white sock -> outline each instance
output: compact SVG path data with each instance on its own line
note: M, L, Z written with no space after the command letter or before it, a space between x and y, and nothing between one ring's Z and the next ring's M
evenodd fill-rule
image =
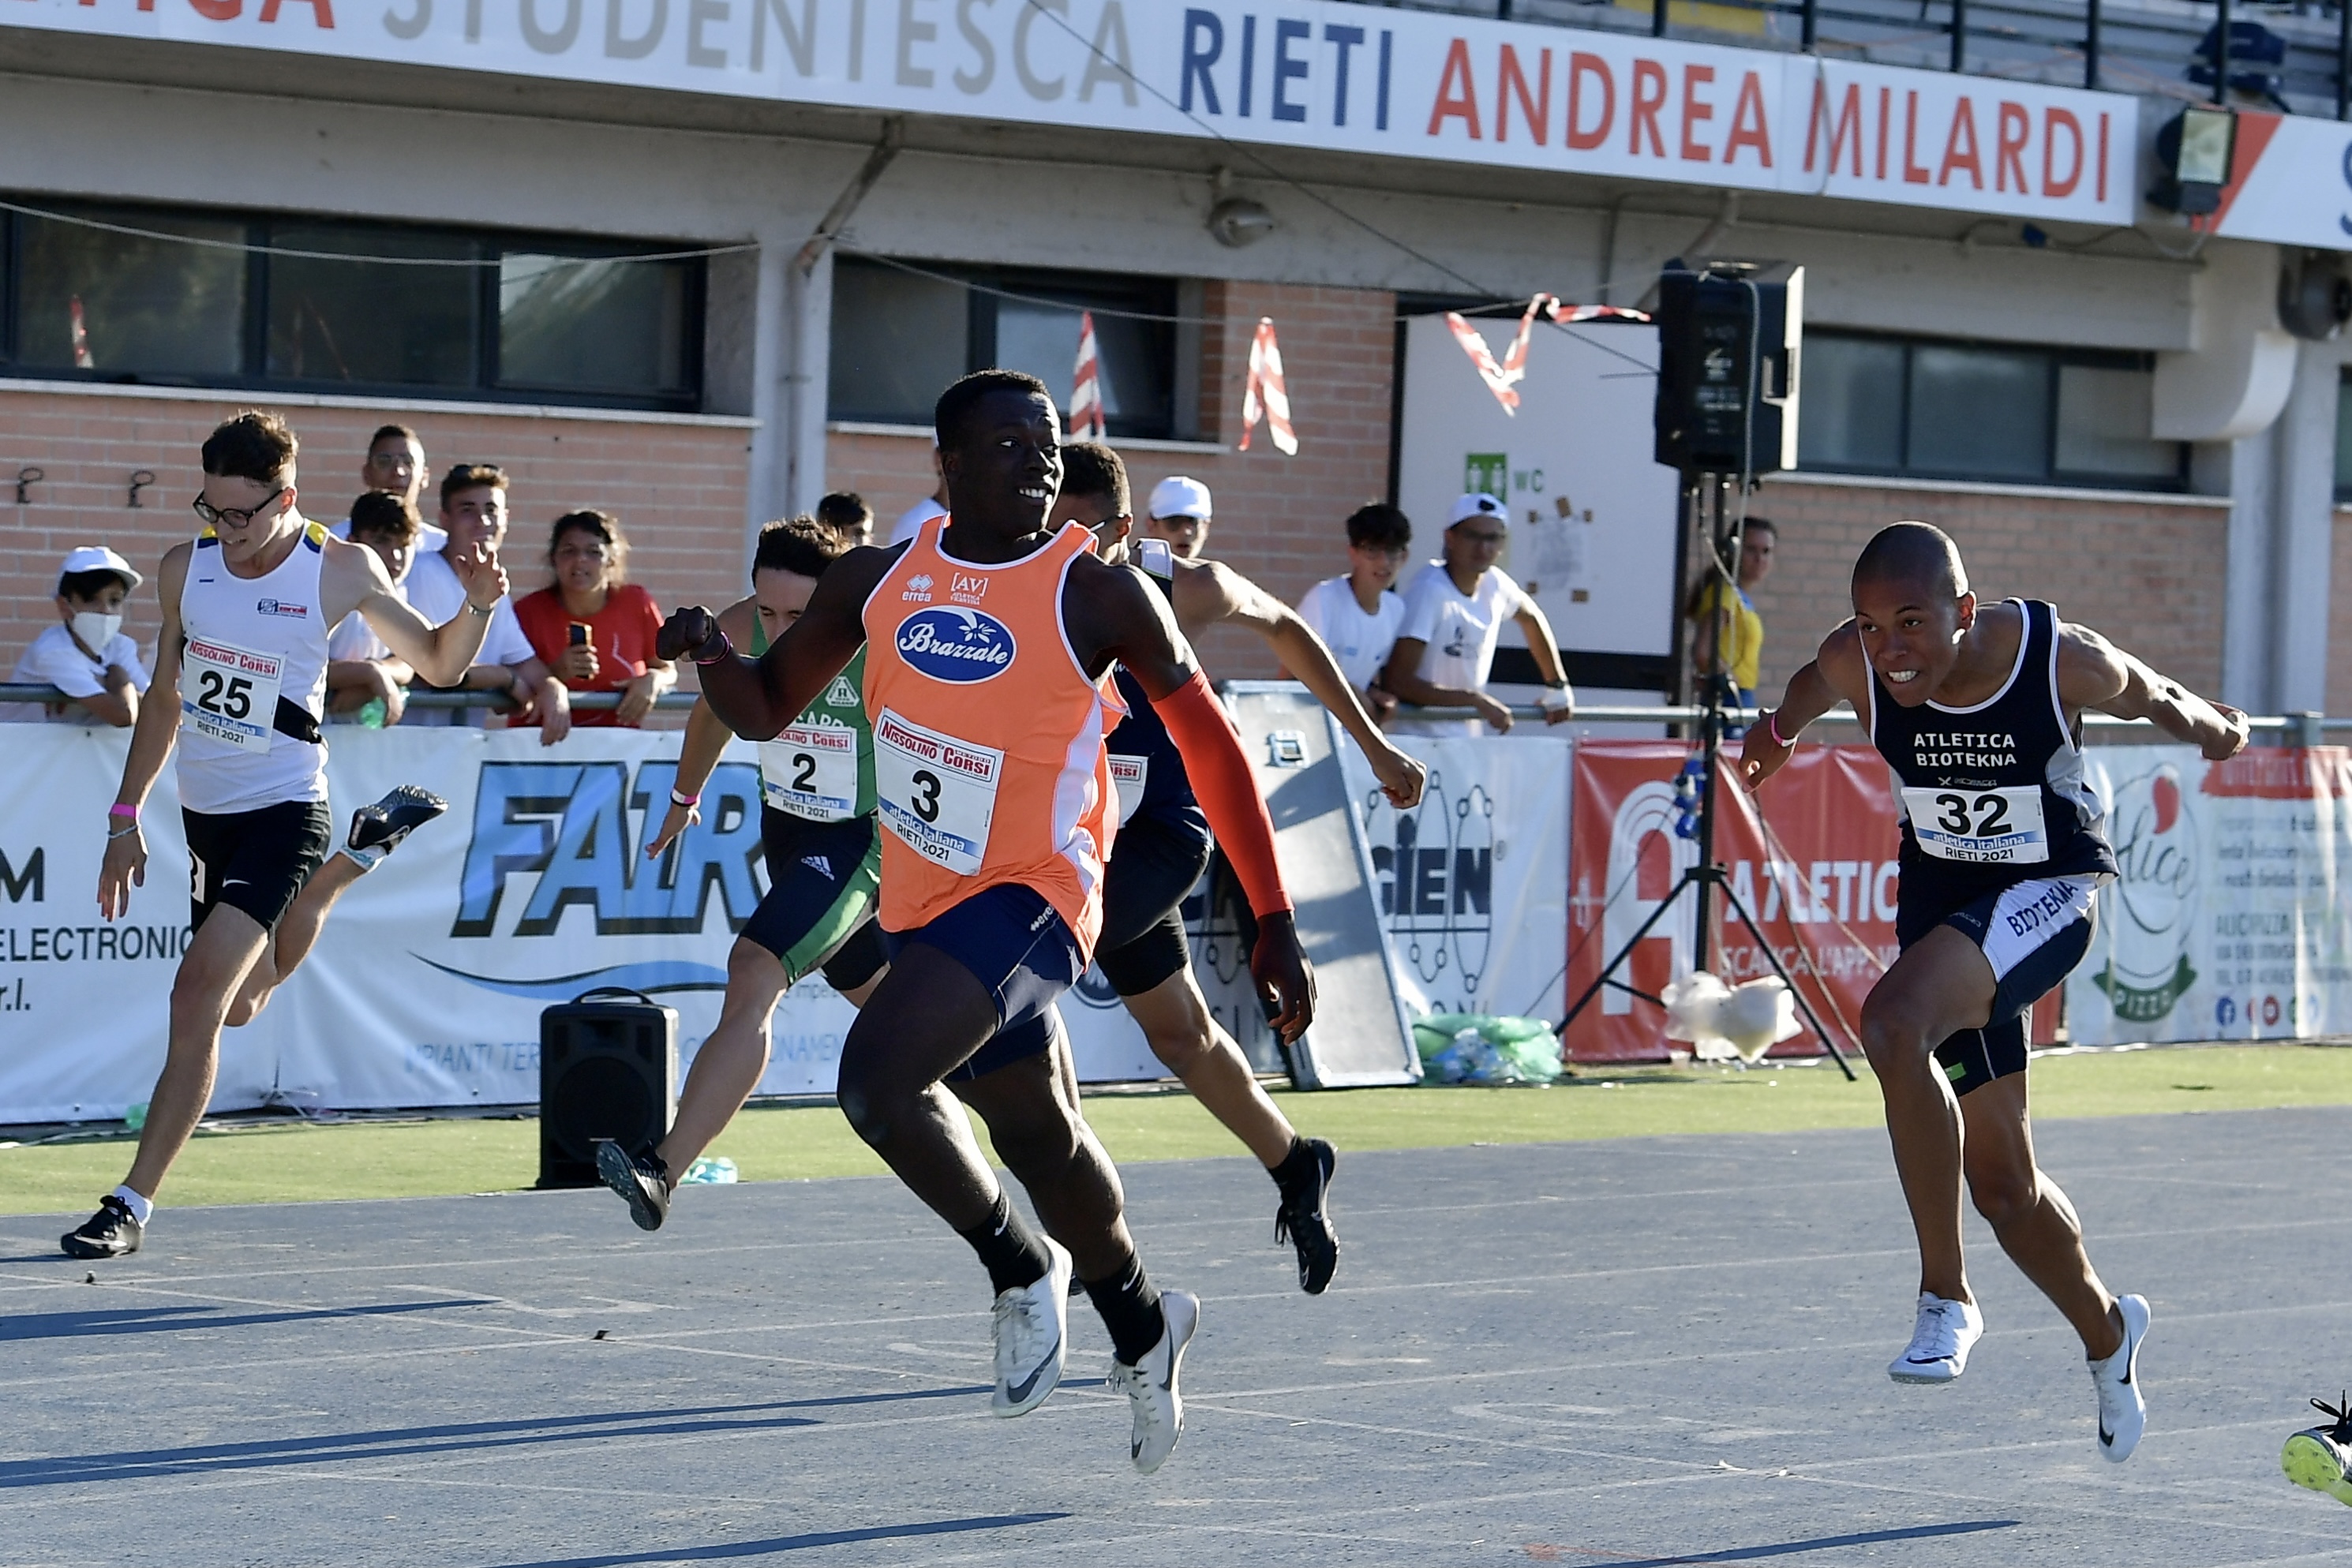
M390 852L389 847L378 845L361 850L355 850L346 846L337 852L353 860L361 868L363 873L373 870Z
M150 1222L154 1207L153 1201L126 1186L118 1186L113 1194L130 1209L133 1218L143 1228Z

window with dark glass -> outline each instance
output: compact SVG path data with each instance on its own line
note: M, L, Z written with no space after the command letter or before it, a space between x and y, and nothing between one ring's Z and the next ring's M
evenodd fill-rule
M2340 502L2352 502L2352 371L2347 371L2339 382L2336 425L2336 497Z
M2080 485L2097 487L2178 488L2184 481L2184 446L2152 438L2153 363L2146 354L1984 345L1814 331L1804 341L1799 441L1801 469L1998 482Z
M635 260L631 251L673 252L691 246L596 242L264 214L212 214L37 202L47 216L16 212L0 222L0 364L13 374L105 381L520 399L686 410L699 406L704 269L700 258Z
M835 266L828 404L832 419L929 425L939 392L972 370L1001 366L1036 375L1066 411L1074 380L1083 312L1092 312L1107 427L1113 436L1165 437L1176 433L1176 288L1172 281L1069 272L983 270L925 266L919 274L873 259L843 256Z

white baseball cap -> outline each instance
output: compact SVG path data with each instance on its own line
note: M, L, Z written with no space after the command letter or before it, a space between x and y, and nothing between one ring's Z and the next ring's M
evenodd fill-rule
M1206 519L1213 517L1213 503L1210 490L1204 484L1188 476L1178 476L1166 478L1158 483L1150 493L1148 508L1149 516L1153 518L1186 517Z
M131 568L125 559L110 548L100 546L86 546L74 549L67 555L60 569L60 577L86 572L103 570L112 572L123 580L126 590L136 589L143 580L142 575Z
M1503 502L1489 493L1479 492L1462 495L1453 506L1447 527L1451 527L1474 517L1487 515L1507 525L1508 512Z

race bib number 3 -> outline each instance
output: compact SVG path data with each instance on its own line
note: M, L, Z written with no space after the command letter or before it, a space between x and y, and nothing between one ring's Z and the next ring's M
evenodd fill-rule
M875 762L879 816L886 826L913 851L960 875L974 875L982 865L1003 765L1003 754L909 722L886 707L875 725Z
M1902 794L1916 840L1923 852L1940 859L1978 863L2039 863L2049 858L2041 789L2031 786L1986 789L1906 788Z
M845 821L856 814L858 773L856 732L844 726L804 722L793 725L761 746L762 791L768 804L786 813L814 821Z
M191 637L185 644L180 684L183 728L249 752L264 755L270 750L282 681L283 656L243 649L223 643Z
M1118 810L1118 821L1122 826L1126 825L1142 804L1148 779L1149 757L1108 754L1109 769Z

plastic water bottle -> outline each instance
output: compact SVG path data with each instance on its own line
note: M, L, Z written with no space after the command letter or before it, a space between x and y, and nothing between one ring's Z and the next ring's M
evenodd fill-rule
M679 1185L735 1185L740 1179L737 1166L731 1159L724 1156L715 1157L706 1155L697 1158L689 1166L679 1181Z
M383 697L375 697L371 699L358 709L355 716L356 723L362 727L378 728L384 727L388 713L388 708Z
M1687 759L1676 779L1674 796L1676 813L1675 831L1677 836L1686 840L1696 838L1698 831L1698 817L1705 764L1701 758L1695 757Z
M142 1102L130 1104L126 1109L123 1120L128 1130L135 1132L142 1129L149 1109L149 1103Z

